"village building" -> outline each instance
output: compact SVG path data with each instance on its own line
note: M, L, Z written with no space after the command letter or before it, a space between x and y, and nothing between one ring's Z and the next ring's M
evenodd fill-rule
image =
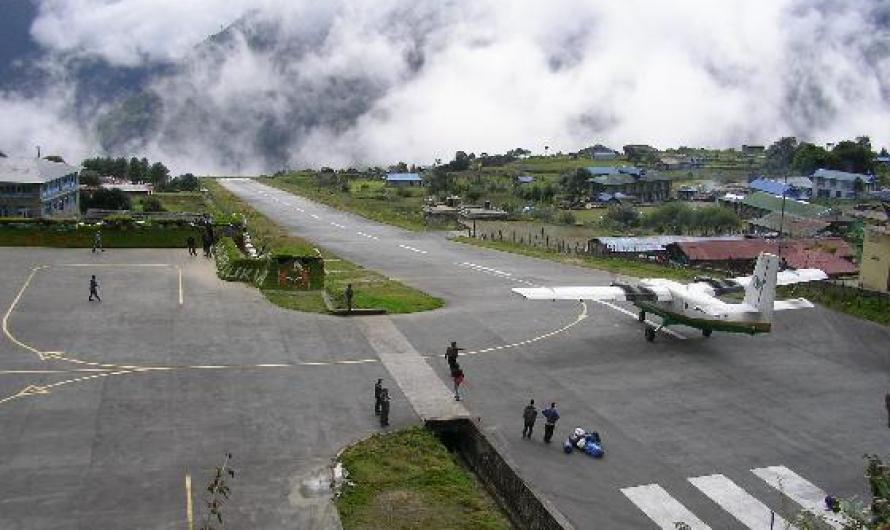
M669 235L661 235L659 236L620 237L598 237L590 239L587 244L587 253L598 255L616 257L639 257L666 258L668 245L682 241L687 242L721 240L741 240L743 236L718 236L712 237Z
M635 198L642 202L660 202L670 198L672 178L656 174L647 174L645 170L632 166L613 167L609 166L587 167L587 171L591 176L588 180L590 187L590 197L595 198L603 193L613 196L618 193Z
M402 187L423 186L423 181L419 174L415 173L388 173L385 178L386 185L391 186Z
M14 158L0 157L0 217L74 217L79 215L79 173L81 168L62 163L36 158Z
M842 238L823 238L821 239L802 239L782 241L759 239L750 239L731 241L716 241L678 242L667 245L667 254L670 260L679 264L714 269L737 274L750 274L759 255L763 252L771 253L781 257L785 266L793 268L820 268L830 277L844 277L856 274L858 269L852 261L854 252Z
M812 177L814 197L823 198L856 199L866 194L877 190L877 178L873 175L860 174L826 169L817 169Z

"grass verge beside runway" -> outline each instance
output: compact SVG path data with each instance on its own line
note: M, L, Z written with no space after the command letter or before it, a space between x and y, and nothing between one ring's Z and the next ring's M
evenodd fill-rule
M407 190L412 194L402 197L394 190L383 190L377 194L359 194L351 192L336 191L330 187L319 187L314 184L312 172L298 172L287 176L259 178L258 182L292 193L296 194L341 210L351 212L372 220L414 231L422 231L431 229L425 223L422 211L423 198L412 190Z
M316 247L325 261L325 287L335 302L340 301L347 284L351 283L355 292L353 301L356 308L381 308L390 313L409 313L437 309L444 305L442 300L340 258L332 253L305 240L291 234L224 188L213 179L202 179L202 185L209 190L213 208L221 215L243 214L247 220L247 225L256 245L296 255L316 255ZM264 294L272 303L288 309L310 312L327 312L320 291L294 292L263 289Z
M344 529L396 529L419 528L454 529L510 529L511 525L506 517L477 481L441 443L431 432L420 426L403 431L374 436L351 447L342 454L341 460L349 474L350 485L346 486L336 502Z
M517 244L505 241L483 240L461 236L451 239L461 243L548 260L555 261L560 263L597 269L612 272L623 275L645 278L664 278L685 281L692 280L703 273L697 270L689 268L669 267L626 259L595 256L566 255L554 250Z
M80 226L76 221L50 221L36 222L32 219L18 219L5 223L0 223L0 247L42 247L65 248L91 248L98 228L94 226ZM199 235L196 229L188 225L164 224L113 226L105 226L101 228L103 246L108 249L121 248L185 248L187 237Z

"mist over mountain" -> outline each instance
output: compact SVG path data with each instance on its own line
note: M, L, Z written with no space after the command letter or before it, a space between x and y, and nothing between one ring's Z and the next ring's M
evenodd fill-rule
M455 0L433 3L386 0L370 3L356 1L204 0L183 4L172 0L14 0L18 15L3 19L4 48L0 63L0 151L31 153L35 144L74 160L92 154L142 155L167 162L177 170L210 173L250 174L290 167L384 164L399 160L421 163L452 156L457 149L497 152L520 146L533 149L574 150L592 143L721 146L769 142L785 134L823 142L869 134L879 147L890 134L890 1L678 1L669 3L562 0L547 3Z

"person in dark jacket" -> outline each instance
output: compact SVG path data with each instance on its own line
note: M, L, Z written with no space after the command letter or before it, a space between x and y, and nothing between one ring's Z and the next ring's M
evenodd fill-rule
M390 399L388 389L382 387L381 392L381 402L380 423L381 427L385 427L389 425Z
M459 402L461 399L459 392L459 388L464 380L464 373L460 366L455 361L455 364L451 366L451 376L453 381L454 395L454 399Z
M550 443L552 438L556 423L560 417L560 416L555 403L551 403L550 407L542 411L542 414L546 420L544 428L544 443Z
M537 416L537 408L536 410L534 399L531 399L529 403L525 408L523 412L524 427L523 428L523 438L531 438L533 429Z
M93 301L94 297L97 301L101 302L101 298L99 296L98 291L99 285L95 275L92 275L89 284L89 301Z
M374 387L375 409L375 415L379 416L381 414L382 402L382 394L383 388L382 383L382 379L378 379Z
M188 252L190 256L197 256L196 247L196 241L194 235L189 235L187 239L187 244Z
M460 351L464 349L457 347L456 342L452 341L450 345L446 350L445 356L448 363L450 369L454 370L458 363L457 359Z

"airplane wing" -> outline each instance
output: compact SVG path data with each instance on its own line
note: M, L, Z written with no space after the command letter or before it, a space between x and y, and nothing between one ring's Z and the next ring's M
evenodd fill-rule
M623 301L627 300L625 291L619 287L609 286L582 286L578 287L556 287L516 288L510 289L515 293L520 295L530 300L586 300L609 301Z
M711 316L722 316L730 314L758 313L757 309L750 305L742 303L738 304L725 303L719 302L697 306L695 308ZM773 311L777 311L803 309L813 308L814 306L811 302L804 298L796 298L777 301L773 302Z
M781 286L827 279L828 277L825 272L819 269L799 269L795 270L789 269L777 273L777 285ZM742 286L747 286L751 281L751 276L740 277L732 278L732 281Z
M513 288L512 291L530 300L583 300L606 301L626 301L649 300L667 301L671 299L670 290L662 288L650 288L642 286L622 285L608 286L542 287L530 288Z

